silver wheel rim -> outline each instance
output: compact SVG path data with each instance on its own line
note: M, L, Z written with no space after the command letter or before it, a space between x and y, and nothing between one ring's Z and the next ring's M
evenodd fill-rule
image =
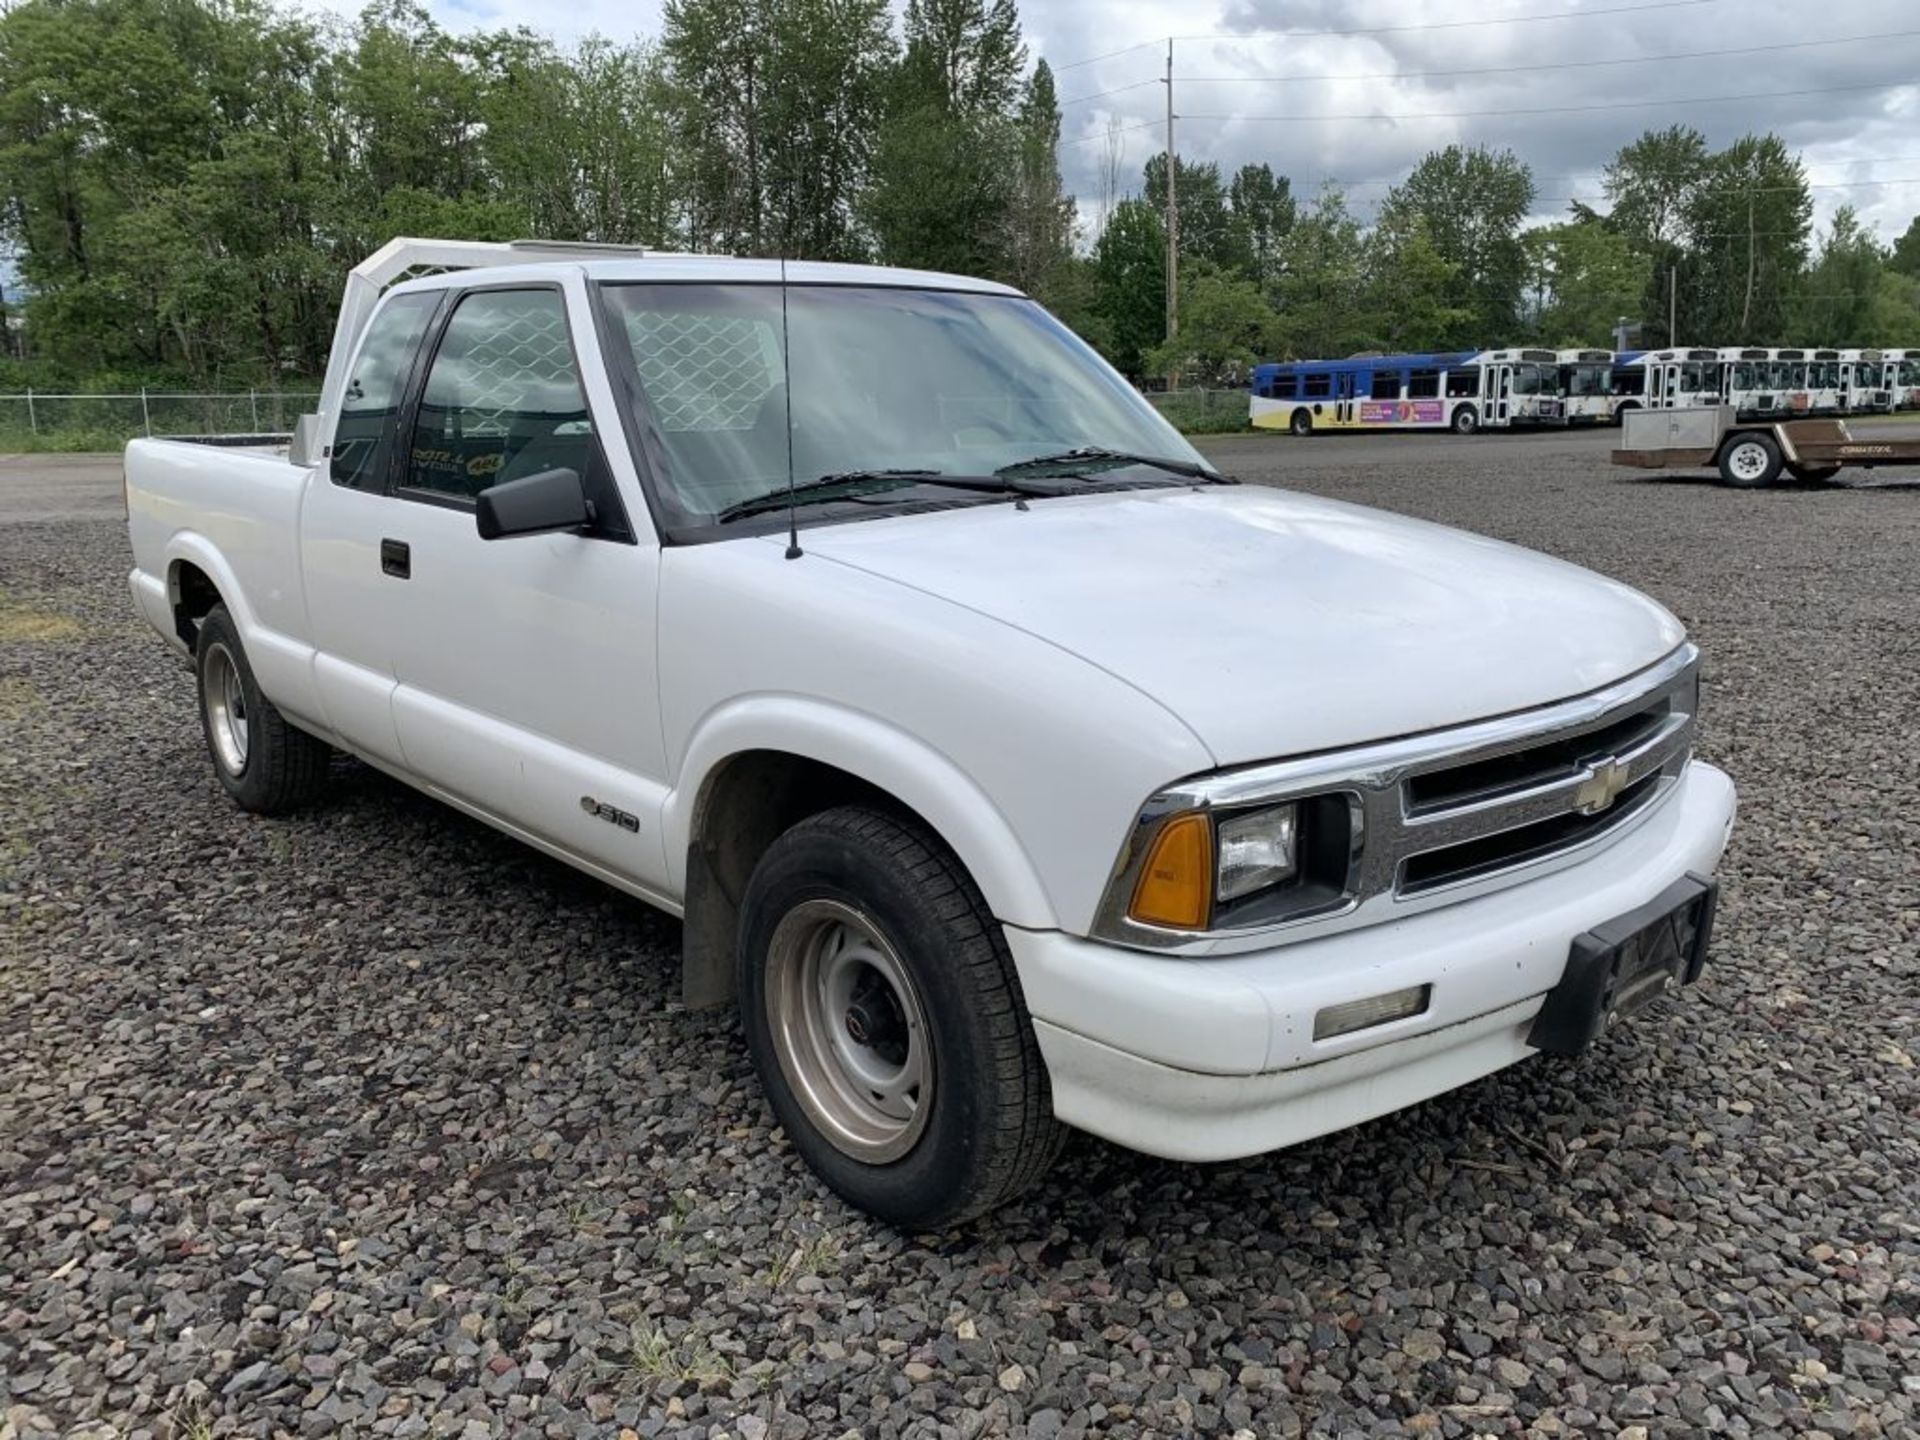
M1767 454L1763 447L1750 441L1735 446L1729 454L1728 465L1731 472L1742 480L1757 480L1763 476L1767 467Z
M907 969L873 922L853 908L830 899L804 901L783 915L770 941L766 965L766 1003L770 1034L785 1078L812 1123L840 1152L865 1163L884 1164L907 1154L924 1130L934 1094L934 1057L920 997Z
M202 687L209 732L217 761L228 774L236 777L243 773L247 762L249 738L248 716L244 687L238 667L230 651L221 643L209 648L203 662Z

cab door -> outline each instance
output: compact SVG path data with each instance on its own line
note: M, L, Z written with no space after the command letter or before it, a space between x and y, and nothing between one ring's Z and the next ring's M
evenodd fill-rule
M392 581L384 571L379 542L404 404L429 327L444 298L440 291L408 292L388 298L372 317L346 380L335 432L324 458L306 486L300 514L301 581L304 585L315 689L325 713L322 719L342 745L376 762L403 767L392 711L394 637L388 610Z
M448 308L432 347L379 543L401 568L384 605L393 657L395 728L406 766L453 802L651 890L667 881L658 820L666 789L656 674L656 607L660 556L623 447L617 472L607 447L624 444L607 391L591 405L578 356L595 343L582 282L570 303L561 285L520 283L467 290ZM595 520L581 531L481 539L476 524L476 496L490 486L557 469L576 472L593 504Z

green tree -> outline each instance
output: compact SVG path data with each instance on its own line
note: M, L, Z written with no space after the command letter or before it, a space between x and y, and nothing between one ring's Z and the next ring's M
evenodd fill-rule
M1895 242L1888 261L1891 268L1901 274L1920 278L1920 216L1916 216Z
M686 196L688 236L697 248L835 259L861 258L865 250L855 206L870 171L893 47L884 0L668 0L663 44L677 96L674 148Z
M1542 343L1557 347L1611 347L1613 326L1621 316L1634 316L1645 297L1650 275L1650 258L1603 220L1592 218L1533 228L1522 236L1528 259L1527 314L1531 335Z
M1807 272L1794 301L1791 338L1800 344L1849 346L1875 343L1875 323L1883 312L1883 277L1888 255L1871 231L1862 226L1854 209L1845 205L1838 210L1821 244L1819 255Z
M1712 157L1705 177L1683 202L1684 256L1680 262L1682 334L1710 343L1762 345L1783 343L1788 332L1791 298L1807 265L1812 205L1802 163L1776 136L1746 137ZM1653 276L1656 288L1664 277Z
M1236 234L1226 188L1217 164L1210 162L1190 162L1180 158L1176 167L1176 198L1180 256L1183 262L1189 259L1204 261L1220 266L1236 266L1243 258L1236 253ZM1143 194L1146 201L1164 216L1167 208L1167 165L1164 151L1145 162Z
M895 263L998 277L1008 274L1007 217L1013 205L1022 148L1019 122L1011 110L1025 56L1011 0L910 0L905 21L906 52L889 81L890 96L863 209L884 260Z
M1614 228L1642 253L1652 253L1658 246L1678 243L1682 239L1688 200L1707 178L1711 157L1705 136L1691 127L1676 125L1660 131L1649 131L1617 153L1605 170L1604 188L1611 208L1609 217Z
M1441 254L1424 221L1416 216L1382 226L1367 249L1368 262L1366 312L1373 336L1383 348L1394 351L1422 351L1445 348L1462 329L1472 323L1472 311L1463 301L1459 266Z
M1276 175L1269 165L1248 163L1235 172L1228 191L1234 240L1233 248L1245 272L1264 289L1271 287L1279 277L1282 248L1298 214L1288 177Z
M1075 201L1064 193L1059 167L1060 114L1052 71L1041 59L1026 85L1018 117L1018 173L1006 215L1007 279L1046 303L1054 305L1071 282L1065 272L1072 257L1075 227Z
M1097 296L1093 310L1099 321L1106 355L1124 374L1137 378L1147 373L1147 355L1165 340L1166 278L1165 268L1166 236L1159 212L1139 197L1118 202L1094 249Z
M1455 145L1427 155L1403 183L1391 190L1381 208L1380 223L1385 231L1411 233L1416 222L1424 228L1440 258L1458 269L1462 318L1450 333L1435 338L1442 344L1492 344L1515 330L1525 275L1525 255L1519 239L1520 227L1532 204L1534 188L1530 170L1510 152Z
M1257 285L1237 273L1223 270L1207 261L1197 261L1182 274L1179 336L1145 351L1141 362L1149 372L1179 373L1183 382L1205 386L1242 385L1252 365L1272 351L1277 341L1277 316Z
M515 211L520 233L544 237L665 246L674 237L674 196L670 183L672 93L659 52L644 43L624 46L591 36L569 55L535 46L504 64L482 103L486 126L484 156L505 203Z
M1280 318L1278 332L1280 347L1294 358L1327 358L1345 356L1377 345L1379 329L1372 307L1373 289L1364 262L1365 247L1362 226L1348 209L1343 192L1329 185L1300 213L1283 247L1280 277L1275 287L1275 302Z

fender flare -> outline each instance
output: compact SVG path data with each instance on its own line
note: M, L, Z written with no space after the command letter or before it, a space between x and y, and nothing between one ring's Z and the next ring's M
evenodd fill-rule
M258 628L257 619L235 575L217 548L197 531L176 531L168 540L165 549L166 570L163 578L169 610L179 605L178 566L182 563L192 564L208 576L241 633L242 642L246 643Z
M1058 928L1054 909L1028 853L999 809L968 775L939 751L880 718L803 695L763 694L733 698L696 722L679 765L679 781L662 808L662 835L672 890L685 893L688 848L706 784L731 757L753 751L781 752L835 767L876 787L917 813L951 849L968 871L996 919L1028 929Z

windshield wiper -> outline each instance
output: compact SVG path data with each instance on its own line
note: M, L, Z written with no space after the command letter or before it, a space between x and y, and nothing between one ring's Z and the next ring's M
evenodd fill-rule
M715 518L722 523L801 505L828 503L840 499L857 498L881 489L919 485L994 493L1033 493L1000 475L967 476L920 468L850 470L831 473L735 502L718 511Z
M1028 458L998 468L994 474L1004 477L1029 470L1050 469L1068 469L1077 464L1092 462L1115 466L1136 465L1149 467L1205 483L1234 484L1238 482L1204 465L1176 459L1131 453L1098 446L1084 446L1060 452Z

